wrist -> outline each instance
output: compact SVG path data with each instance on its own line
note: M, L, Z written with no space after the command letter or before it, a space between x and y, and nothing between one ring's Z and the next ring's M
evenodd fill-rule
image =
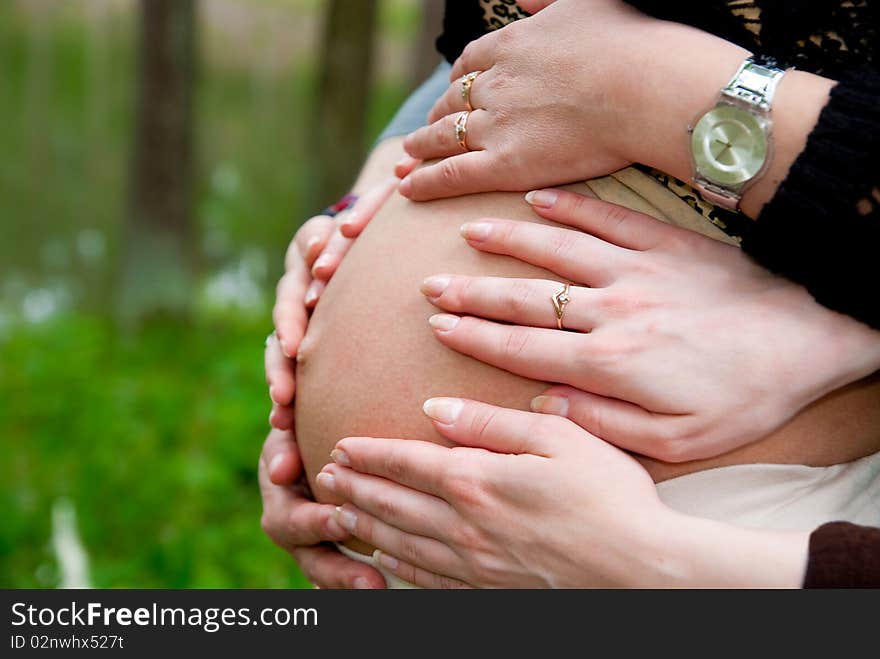
M749 51L737 45L691 27L668 22L656 22L650 29L652 33L640 41L645 45L638 59L658 63L634 87L629 107L633 108L625 139L627 159L655 168L686 182L691 182L693 173L688 130L700 115L711 107L741 62L750 55Z
M809 532L784 532L741 528L711 520L693 517L671 511L664 521L663 532L655 537L654 545L659 559L657 576L662 587L687 588L801 588L806 570L809 544Z

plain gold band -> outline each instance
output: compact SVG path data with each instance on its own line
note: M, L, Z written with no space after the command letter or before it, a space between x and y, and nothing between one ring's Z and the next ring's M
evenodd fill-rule
M460 147L462 147L466 152L470 150L467 144L467 123L470 111L463 111L458 116L455 121L454 127L455 131L455 138Z

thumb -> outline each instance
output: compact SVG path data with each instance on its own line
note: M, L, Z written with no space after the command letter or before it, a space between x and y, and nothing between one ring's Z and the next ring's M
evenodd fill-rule
M443 436L463 446L486 449L497 453L518 454L530 454L547 457L556 452L555 448L565 435L570 435L574 425L557 417L510 409L459 398L431 398L424 403L423 410Z
M564 417L598 437L621 448L660 460L676 462L701 457L687 452L688 447L680 440L682 416L652 412L632 403L582 391L568 386L554 386L532 400L531 407L532 411Z

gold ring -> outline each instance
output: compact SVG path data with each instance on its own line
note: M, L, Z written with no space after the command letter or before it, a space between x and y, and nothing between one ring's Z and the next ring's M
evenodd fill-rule
M455 137L458 144L466 151L470 150L467 144L467 123L470 111L462 111L455 120L454 129L455 127Z
M564 287L554 294L551 298L556 316L558 329L563 329L563 319L566 306L571 300L569 293L570 284L565 284Z
M462 98L468 111L473 111L474 109L471 103L470 96L471 88L474 81L481 72L479 71L475 71L464 75L461 79L461 92Z

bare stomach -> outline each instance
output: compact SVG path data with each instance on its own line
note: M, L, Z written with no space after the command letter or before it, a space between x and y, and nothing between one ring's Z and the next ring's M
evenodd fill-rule
M329 460L329 454L337 441L350 435L406 438L445 443L420 410L425 399L435 396L460 396L527 411L531 399L547 387L546 383L525 379L446 349L435 340L426 319L437 311L419 292L421 280L436 273L554 278L553 274L506 257L481 253L469 248L459 235L460 224L486 215L539 222L518 193L494 193L416 204L395 195L358 239L324 293L310 323L297 373L296 433L312 488L317 500L341 503L315 485L314 477ZM876 378L843 388L812 405L775 433L753 444L712 459L673 465L639 457L656 482L716 466L746 463L793 463L821 466L845 462L880 451L880 381ZM370 553L362 543L351 542L352 549Z

